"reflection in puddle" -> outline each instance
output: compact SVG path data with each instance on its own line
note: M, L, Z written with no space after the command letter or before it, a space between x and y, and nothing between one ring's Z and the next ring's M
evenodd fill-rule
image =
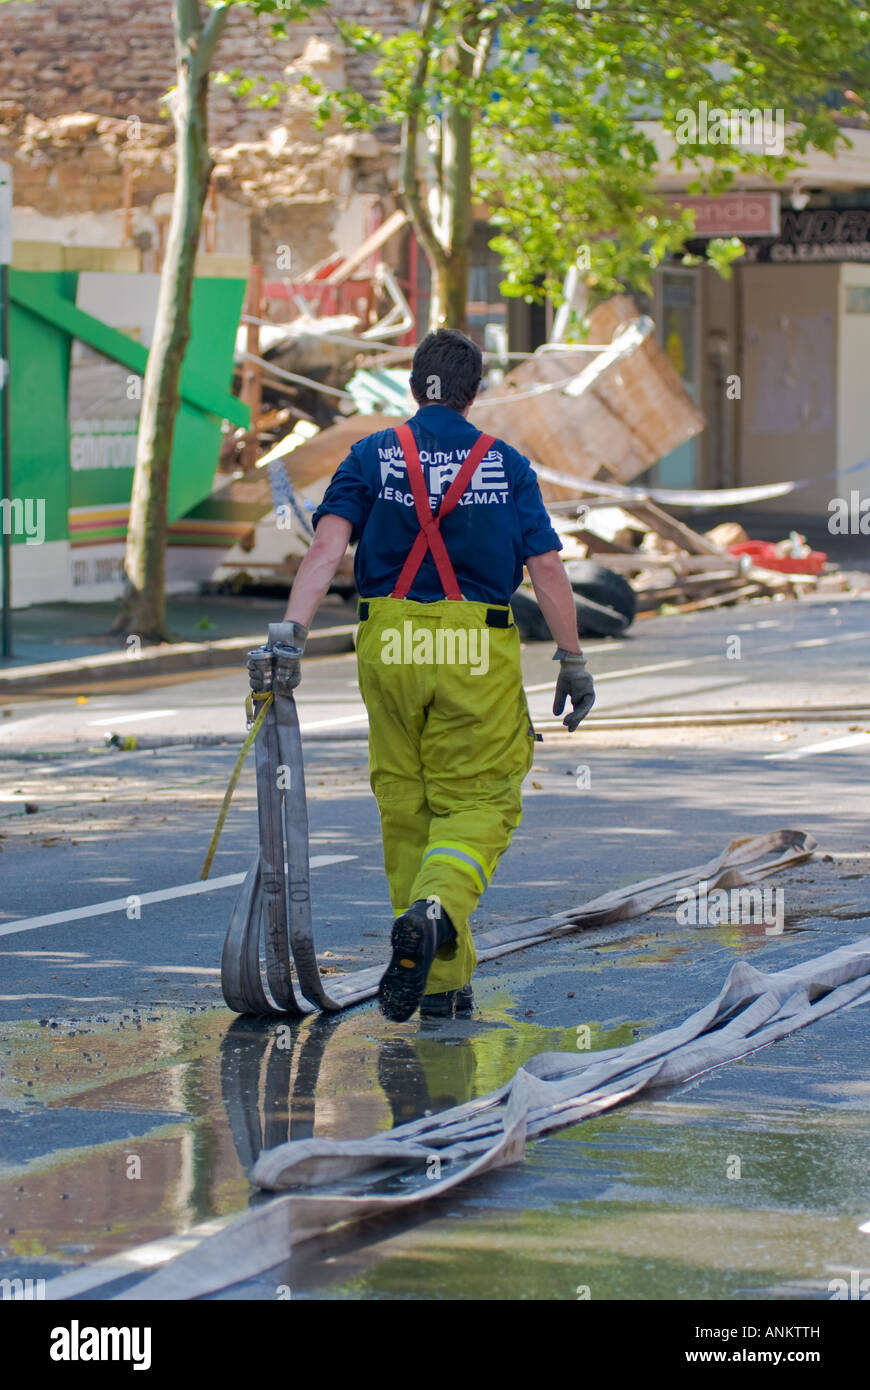
M658 932L638 933L596 946L596 954L611 959L618 958L620 966L631 967L666 964L671 961L696 954L699 946L726 947L732 952L735 959L744 958L769 943L771 936L790 936L799 930L793 927L773 931L762 924L729 922L691 929L688 938L685 928L674 928L672 914L654 914L650 916L664 916L667 925Z
M130 1012L94 1020L27 1021L7 1026L0 1054L0 1105L5 1111L0 1172L0 1260L42 1257L95 1259L241 1209L260 1198L246 1177L260 1151L291 1139L363 1137L464 1102L503 1083L534 1053L575 1048L575 1028L549 1028L511 1018L514 998L503 989L494 996L485 1020L390 1025L370 1006L336 1018L318 1015L297 1023L230 1018L223 1009ZM590 1026L592 1049L633 1040L630 1025L608 1032Z
M854 1051L855 1015L842 1014L776 1048L647 1103L589 1121L531 1146L526 1166L482 1179L418 1223L408 1223L301 1253L282 1282L314 1292L330 1286L345 1297L573 1298L575 1285L591 1285L594 1297L748 1297L784 1278L823 1277L827 1263L859 1258L855 1193L870 1180L865 1072ZM390 1025L371 1007L290 1024L230 1018L223 1010L145 1012L95 1023L67 1020L54 1029L29 1021L7 1027L0 1049L0 1106L4 1107L0 1169L0 1274L32 1275L124 1250L268 1199L251 1190L246 1174L262 1148L308 1137L361 1138L494 1090L534 1053L576 1049L577 1027L549 1027L512 1017L517 1001L502 981L487 997L484 1021ZM630 1044L650 1019L609 1028L589 1023L590 1051ZM734 1154L741 1158L741 1182L728 1177ZM264 1290L241 1296L275 1298L273 1286Z
M353 1239L338 1231L310 1251L302 1244L285 1266L261 1277L255 1297L272 1297L277 1281L292 1287L294 1298L506 1300L576 1300L582 1287L593 1300L670 1300L828 1297L829 1274L842 1267L867 1268L867 1238L858 1230L858 1215L867 1205L852 1195L870 1180L867 1106L831 1115L826 1096L813 1106L803 1100L805 1066L814 1045L809 1037L790 1040L788 1051L760 1054L742 1065L742 1072L726 1069L685 1087L584 1122L530 1145L523 1169L507 1168L466 1186L422 1222L396 1222ZM776 1291L790 1280L794 1292ZM742 1160L738 1181L734 1155ZM228 1297L252 1296L239 1290Z

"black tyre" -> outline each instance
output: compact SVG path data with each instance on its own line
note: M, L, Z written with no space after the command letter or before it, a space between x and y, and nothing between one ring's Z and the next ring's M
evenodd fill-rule
M631 625L636 611L636 595L624 578L591 561L567 562L565 567L574 592L578 635L583 636L619 636ZM536 599L525 590L518 590L511 599L511 606L520 637L525 641L548 641L553 639Z
M578 636L612 637L621 635L630 624L630 620L615 608L591 598L575 594L575 608L577 620Z
M636 594L626 578L591 560L567 561L565 567L574 592L578 597L590 599L596 603L615 610L626 619L626 626L633 621L637 610Z

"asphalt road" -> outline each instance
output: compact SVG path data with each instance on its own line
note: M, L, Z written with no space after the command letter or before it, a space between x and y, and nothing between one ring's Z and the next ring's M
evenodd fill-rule
M276 1063L274 1024L233 1023L219 996L219 955L234 893L256 847L253 766L242 777L212 871L213 886L200 893L199 872L236 749L177 745L123 752L103 748L106 732L140 736L241 735L245 672L125 690L88 700L23 700L0 720L0 1108L0 1276L46 1277L247 1206L251 1193L245 1174L259 1145L306 1133L339 1137L366 1134L499 1085L533 1052L574 1047L578 1022L591 1025L595 1046L610 1046L672 1025L715 994L736 958L774 970L868 934L870 840L865 809L870 716L836 720L812 710L868 702L868 601L769 603L640 622L622 642L588 643L599 692L595 714L573 738L547 730L553 673L549 646L528 647L523 658L533 720L546 731L525 789L525 817L476 918L478 926L564 910L613 887L710 858L736 836L784 826L810 831L821 843L815 860L783 876L787 931L774 937L751 925L694 930L676 925L673 908L627 925L540 946L480 967L477 1017L466 1025L390 1025L368 1004L327 1026L306 1020ZM334 1245L224 1296L269 1299L290 1279L294 1298L575 1298L578 1284L602 1298L825 1297L831 1270L869 1267L870 1107L860 1010L850 1010L672 1095L621 1110L531 1146L527 1165L479 1181L430 1217ZM307 661L299 701L306 744L318 950L327 973L383 961L390 925L375 805L368 788L362 711L352 656ZM720 727L596 728L595 717L765 709L803 707L807 715ZM743 1179L728 1179L726 1159L743 1155Z

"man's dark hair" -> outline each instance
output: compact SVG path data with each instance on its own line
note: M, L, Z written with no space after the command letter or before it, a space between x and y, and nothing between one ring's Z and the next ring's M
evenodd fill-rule
M463 411L474 399L481 383L483 365L482 354L478 346L462 332L452 329L440 328L425 337L417 348L413 359L410 381L412 394L419 405L438 403Z

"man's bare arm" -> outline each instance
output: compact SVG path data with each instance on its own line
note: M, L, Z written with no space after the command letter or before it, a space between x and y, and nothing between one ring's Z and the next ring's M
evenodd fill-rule
M297 572L289 598L284 621L298 623L308 628L326 592L347 549L352 533L351 523L344 518L333 514L325 514L316 527L314 539Z
M526 564L540 608L558 648L570 653L579 653L580 649L573 592L558 551L551 551L544 554L527 557Z

